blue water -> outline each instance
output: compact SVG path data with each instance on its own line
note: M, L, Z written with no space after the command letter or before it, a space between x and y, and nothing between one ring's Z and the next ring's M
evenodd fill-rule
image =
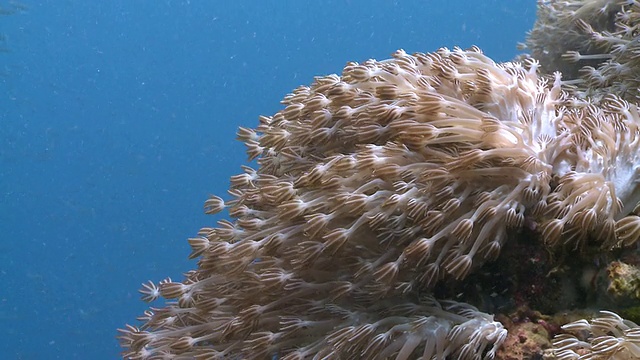
M271 114L280 109L279 100L297 85L310 83L315 75L338 72L348 60L384 59L400 47L410 52L476 44L495 60L510 60L517 52L514 45L523 38L535 19L535 0L398 1L382 0L268 1L68 0L24 1L15 14L0 17L0 31L5 38L0 47L9 51L0 53L0 359L113 359L119 357L116 329L130 323L147 308L136 291L144 281L176 278L196 265L187 259L190 250L186 240L202 227L215 225L216 218L203 215L202 206L209 193L225 195L229 176L238 173L245 158L243 145L234 140L237 126L255 126L259 114Z

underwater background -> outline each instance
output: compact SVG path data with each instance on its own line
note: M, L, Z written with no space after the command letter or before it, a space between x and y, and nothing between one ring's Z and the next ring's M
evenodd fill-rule
M187 260L190 248L186 240L202 227L214 225L217 218L203 215L203 204L210 193L225 195L230 176L238 173L246 160L243 145L235 139L237 126L254 127L260 114L272 114L281 108L279 101L298 85L311 83L315 75L339 72L347 61L388 58L396 49L425 52L447 47L479 45L495 61L511 60L518 52L515 45L523 39L535 20L535 0L434 1L346 0L300 1L196 1L52 0L46 1L0 2L0 90L0 359L112 359L120 357L116 329L135 322L147 307L137 292L142 282L170 277L180 280L182 273L195 267L195 261Z

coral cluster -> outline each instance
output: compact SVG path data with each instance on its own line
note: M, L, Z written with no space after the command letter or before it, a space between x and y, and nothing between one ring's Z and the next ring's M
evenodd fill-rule
M553 356L559 360L587 359L594 360L631 360L640 358L640 327L631 321L623 319L614 312L602 311L599 316L589 321L581 320L564 325L563 329L570 333L558 335L554 340Z
M640 2L633 0L569 0L538 1L538 18L523 47L530 49L532 58L539 59L543 74L562 70L565 84L563 88L574 96L594 104L602 105L615 96L636 105L640 100L639 82L640 76L640 41ZM565 326L565 331L577 332L575 337L565 333L558 335L553 344L558 347L551 358L572 359L634 359L639 357L637 340L639 328L632 322L624 321L614 313L604 312L602 317L591 321L581 320ZM612 253L592 253L592 270L585 271L585 280L593 293L588 295L593 301L592 305L614 308L624 314L634 315L639 303L637 295L638 271L636 266L637 248L625 248L625 250ZM632 178L625 183L633 193L636 183ZM625 226L626 219L618 223L618 235ZM632 159L628 166L637 167L637 159ZM628 205L623 212L637 212ZM623 130L621 135L625 137L629 131ZM631 205L635 200L627 203Z
M570 1L560 0L538 1L538 16L534 27L530 32L524 47L529 49L533 58L538 59L544 72L561 71L566 79L573 79L576 93L585 98L598 99L612 93L632 102L640 100L639 82L640 76L640 43L638 39L640 32L640 2L633 0L576 0Z
M640 235L640 217L632 213L638 202L639 115L637 107L614 95L603 97L597 105L565 93L559 72L550 78L539 76L536 61L496 63L476 49L442 49L429 54L396 52L391 59L347 64L341 75L318 77L310 87L301 86L283 100L284 109L271 117L262 117L256 129L241 128L238 137L247 145L249 157L258 161L257 170L246 166L242 174L232 177L228 201L214 195L205 204L206 213L228 210L229 218L189 240L199 265L181 281L166 280L143 288L144 300L168 299L166 306L146 311L140 327L128 326L120 335L126 359L168 358L276 358L287 359L322 358L368 359L453 358L465 359L492 358L507 335L501 323L472 306L458 301L434 299L435 289L461 282L488 262L498 258L506 242L522 229L535 232L541 245L552 251L570 252L588 247L605 251L635 243Z
M536 21L533 28L529 32L525 43L519 44L521 48L529 50L531 56L539 61L543 72L550 73L561 70L565 79L574 79L578 77L580 66L576 66L574 61L566 57L568 52L576 52L585 56L584 61L591 65L596 66L606 58L599 56L601 44L599 45L583 25L588 23L588 28L594 31L612 31L615 27L615 14L620 10L622 5L618 2L609 0L577 0L572 1L556 0L538 1Z

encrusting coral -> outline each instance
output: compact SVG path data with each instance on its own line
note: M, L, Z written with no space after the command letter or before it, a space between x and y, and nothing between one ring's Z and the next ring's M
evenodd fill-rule
M522 228L536 232L549 249L569 252L593 245L605 251L635 243L640 235L640 218L632 213L638 202L639 115L637 107L611 94L596 105L564 93L559 72L550 78L537 75L538 62L496 64L478 49L441 49L434 53L410 55L400 50L387 60L347 64L341 75L318 77L310 87L301 86L283 100L284 109L271 117L262 117L256 129L240 128L238 136L247 146L250 159L257 159L257 170L246 166L242 174L232 177L229 201L213 195L205 204L207 214L227 210L231 220L220 220L216 228L204 228L190 243L199 266L179 282L168 280L147 284L142 291L147 302L162 297L170 301L163 308L151 308L141 318L142 326L119 330L125 359L215 359L224 357L250 359L330 359L492 358L507 334L501 324L469 304L433 298L433 288L464 280L468 275L499 256L505 242Z
M625 301L629 304L639 303L640 298L640 268L636 266L619 261L614 261L607 265L607 275L608 282L607 293L619 302Z

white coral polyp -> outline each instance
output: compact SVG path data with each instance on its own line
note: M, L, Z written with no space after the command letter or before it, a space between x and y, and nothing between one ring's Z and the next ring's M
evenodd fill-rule
M623 319L618 315L609 311L601 311L599 316L589 321L583 319L578 321L567 324L562 327L567 333L556 336L553 342L553 352L557 360L632 360L640 359L640 327L631 321Z

